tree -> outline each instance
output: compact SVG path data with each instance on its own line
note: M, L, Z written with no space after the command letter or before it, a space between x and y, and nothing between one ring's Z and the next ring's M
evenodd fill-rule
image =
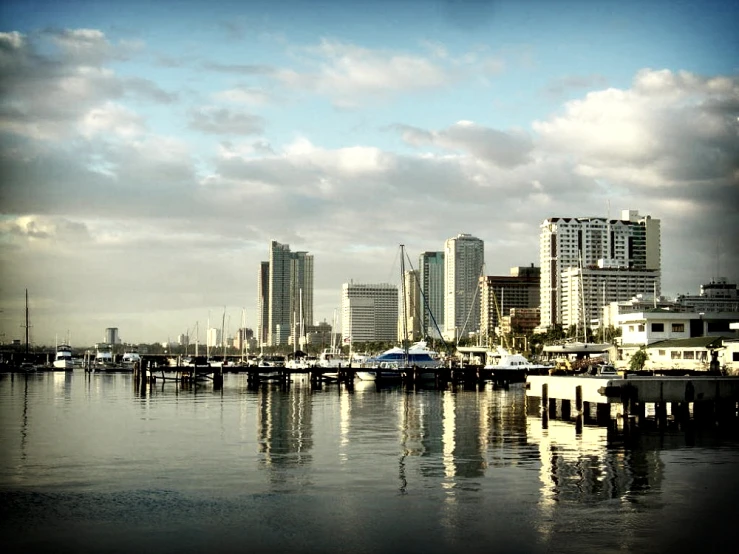
M648 359L648 355L643 345L631 358L629 364L629 369L633 371L640 371L644 368L645 364Z

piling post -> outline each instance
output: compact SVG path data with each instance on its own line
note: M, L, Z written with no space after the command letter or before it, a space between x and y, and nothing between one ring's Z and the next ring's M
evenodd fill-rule
M583 409L582 391L582 387L583 386L579 385L575 387L575 408L578 414L582 413Z
M561 399L561 418L564 420L569 420L571 413L571 400L567 399Z

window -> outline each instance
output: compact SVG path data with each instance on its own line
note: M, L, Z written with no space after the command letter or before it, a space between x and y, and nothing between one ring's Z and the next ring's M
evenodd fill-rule
M675 360L676 359L681 359L681 351L674 350L672 351L671 352L671 359Z
M645 331L645 327L644 324L640 324L638 327L638 331L640 332L644 332Z
M732 361L737 362L739 362L739 352L733 352L732 355Z
M664 357L666 354L666 350L658 350L658 354L659 356Z
M683 359L689 360L693 360L694 358L694 351L684 351L683 354Z
M681 333L685 331L685 327L683 323L673 323L672 326L672 332L679 333Z
M652 323L651 326L651 331L653 332L657 332L661 333L664 332L664 323Z
M634 327L635 326L631 325L629 327L629 332L634 332Z

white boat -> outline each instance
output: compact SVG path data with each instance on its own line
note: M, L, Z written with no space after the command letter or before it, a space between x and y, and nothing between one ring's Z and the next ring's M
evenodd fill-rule
M128 369L133 369L136 363L141 363L141 357L137 350L132 350L130 351L124 352L122 359L122 364L123 368Z
M502 347L497 347L495 351L487 354L489 362L484 367L485 370L492 370L494 379L524 379L529 374L538 375L547 373L553 366L532 363L527 358L520 354L512 353Z
M74 364L72 357L72 350L70 346L66 344L59 344L56 349L55 358L52 365L54 370L73 370Z
M442 366L438 353L428 348L426 341L418 341L406 350L397 346L387 350L378 356L367 358L355 375L362 380L376 380L379 376L383 379L398 379L402 377L404 369L419 368L429 370L421 373L421 378L434 378L436 369Z
M96 352L93 364L94 370L102 371L116 369L111 345L98 345L96 348Z

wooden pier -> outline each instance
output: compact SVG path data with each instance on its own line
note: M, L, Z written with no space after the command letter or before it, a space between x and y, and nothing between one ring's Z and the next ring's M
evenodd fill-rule
M645 419L647 404L654 408L655 419L659 422L666 422L668 407L673 420L702 419L715 421L736 420L739 406L739 377L686 376L682 377L640 377L628 376L619 378L556 376L528 376L527 381L527 396L540 399L542 413L550 417L561 417L565 420L576 414L590 414L594 405L598 421L615 417Z

